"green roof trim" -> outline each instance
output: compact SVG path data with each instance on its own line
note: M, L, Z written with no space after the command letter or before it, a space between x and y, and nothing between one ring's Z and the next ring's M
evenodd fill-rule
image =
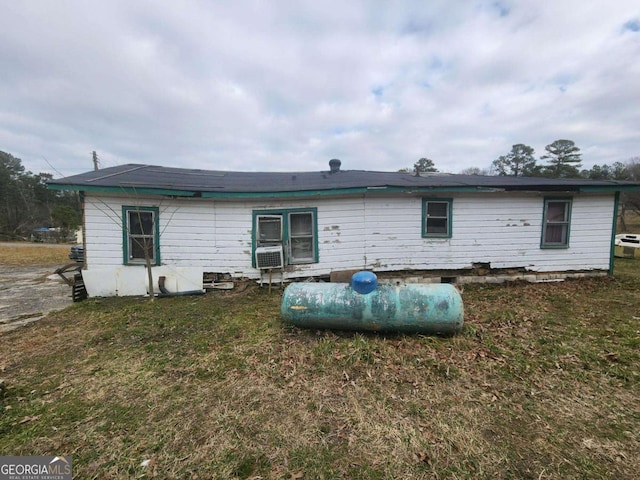
M614 275L614 264L615 246L615 242L617 230L618 213L619 209L620 196L619 192L616 192L614 200L613 217L613 221L611 239L610 252L609 271L609 275Z
M629 191L640 191L640 186L632 185L614 185L610 186L606 185L596 185L594 186L584 186L580 187L579 191L585 193L593 193L602 191L606 192Z
M342 188L323 190L312 190L269 192L202 192L202 198L291 198L313 196L336 196L354 194L361 194L392 193L421 194L430 192L473 191L478 191L483 190L476 187L414 187L410 188L404 187L359 187L355 188Z
M541 189L531 188L515 189L495 188L479 186L438 186L410 187L382 186L309 190L258 192L202 192L191 190L184 190L165 188L144 188L117 186L97 186L73 184L55 184L49 183L48 188L52 190L66 190L90 192L128 194L136 194L223 199L283 198L291 198L313 196L336 196L358 194L393 193L420 194L457 192L536 192L543 191L592 193L634 190L640 190L638 186L609 185L595 186L584 186L569 188L559 185L554 189Z
M196 192L184 190L163 189L153 188L120 187L108 187L66 184L50 184L46 187L51 190L65 190L91 192L110 193L144 194L156 195L177 196L193 197Z

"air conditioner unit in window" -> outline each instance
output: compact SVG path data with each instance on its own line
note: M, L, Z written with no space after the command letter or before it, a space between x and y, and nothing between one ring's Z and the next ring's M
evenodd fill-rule
M258 247L255 251L255 258L257 269L266 269L283 268L283 251L281 246L268 246L266 247Z

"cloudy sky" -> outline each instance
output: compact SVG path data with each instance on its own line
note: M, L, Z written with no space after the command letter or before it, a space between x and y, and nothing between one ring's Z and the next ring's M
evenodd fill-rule
M582 150L584 167L640 157L640 3L636 0L409 1L301 0L257 1L98 1L0 0L0 149L20 158L28 170L67 176L92 169L91 151L97 151L102 167L133 163L225 170L300 171L328 169L328 159L341 158L344 169L395 170L410 166L421 157L431 158L440 170L455 173L470 167L488 168L494 159L509 152L514 143L534 146L538 158L555 139L572 139Z

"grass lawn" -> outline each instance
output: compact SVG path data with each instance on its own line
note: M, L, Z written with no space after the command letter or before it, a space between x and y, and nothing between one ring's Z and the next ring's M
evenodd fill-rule
M461 334L447 338L412 335L384 335L302 330L284 326L279 318L280 294L251 286L245 290L150 301L138 298L89 299L32 325L0 336L0 374L6 385L0 393L0 451L3 455L72 454L75 478L410 479L414 478L561 479L636 479L640 468L640 261L618 259L615 277L555 283L466 286L463 294L466 324Z
M0 266L29 266L36 265L41 266L54 265L58 267L72 262L68 256L71 245L67 244L38 244L23 242L25 243L10 243L0 242Z

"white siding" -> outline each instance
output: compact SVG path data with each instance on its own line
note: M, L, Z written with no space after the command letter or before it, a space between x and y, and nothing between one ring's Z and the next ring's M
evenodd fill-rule
M609 266L614 195L573 195L569 249L540 249L544 195L492 193L441 195L440 198L453 198L452 238L422 238L422 198L415 196L365 196L338 198L317 197L309 199L238 201L217 201L206 199L177 199L145 197L106 196L87 193L85 197L86 255L88 269L122 266L122 205L159 207L161 260L163 264L181 267L198 266L207 271L257 278L260 273L251 266L252 240L252 210L260 210L315 207L317 211L319 263L290 267L287 276L326 275L335 270L366 268L378 271L446 269L468 269L477 262L490 263L493 268L525 268L532 271L606 270Z
M543 195L468 194L443 197L453 199L452 238L421 238L421 202L419 198L412 199L376 200L367 202L367 219L376 218L377 224L368 221L367 235L368 239L367 251L368 267L383 270L416 269L470 269L473 263L490 263L492 268L525 268L532 271L553 271L609 269L611 233L613 221L613 195L601 196L575 195L573 199L569 248L555 249L540 249L544 199Z

